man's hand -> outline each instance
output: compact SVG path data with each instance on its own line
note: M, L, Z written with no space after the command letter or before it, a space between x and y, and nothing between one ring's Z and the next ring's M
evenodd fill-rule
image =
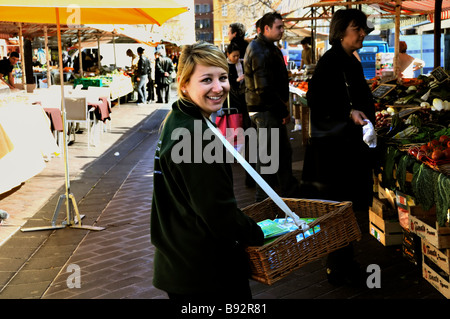
M284 125L288 124L288 122L289 124L291 120L291 116L289 114L287 117L283 118L282 123Z

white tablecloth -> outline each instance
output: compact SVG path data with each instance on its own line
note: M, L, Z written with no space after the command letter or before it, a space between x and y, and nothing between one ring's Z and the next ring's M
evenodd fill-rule
M18 103L12 103L5 105L0 105L0 123L15 148L0 159L0 193L6 192L39 173L44 169L45 165L44 156L58 155L60 150L50 130L50 123L46 114L41 106Z

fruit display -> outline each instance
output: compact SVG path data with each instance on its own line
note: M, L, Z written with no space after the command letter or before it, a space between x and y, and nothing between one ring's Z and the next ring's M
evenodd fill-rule
M291 81L290 84L292 86L299 89L304 92L307 92L308 90L308 82L306 81Z

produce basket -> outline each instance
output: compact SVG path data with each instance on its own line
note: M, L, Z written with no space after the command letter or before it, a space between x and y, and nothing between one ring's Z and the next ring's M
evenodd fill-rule
M303 230L296 230L279 237L274 241L261 246L253 246L246 249L250 260L251 274L252 279L262 283L270 285L286 276L293 271L352 242L361 238L361 233L353 211L351 202L332 202L323 200L291 199L282 199L294 213L301 218L318 218L308 224L311 231L315 226L320 225L320 230L312 234L308 237L304 236ZM286 214L268 197L263 201L246 207L242 211L257 222L267 219L284 218Z

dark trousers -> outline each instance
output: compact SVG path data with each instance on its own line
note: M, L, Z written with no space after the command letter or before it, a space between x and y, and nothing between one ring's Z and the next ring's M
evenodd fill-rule
M258 153L256 165L256 170L267 183L273 187L277 181L280 188L281 197L292 198L299 198L299 183L292 173L292 151L287 130L286 125L282 124L282 120L275 116L270 112L259 112L253 115L250 119L256 124L258 139ZM256 185L256 202L262 201L268 196L259 185ZM263 170L274 164L273 160L278 160L278 166L275 172L264 173ZM278 139L272 142L272 129L278 132ZM265 163L269 159L261 157L265 155L270 156L272 163Z
M147 97L147 101L155 100L154 82L154 80L153 79L149 77L148 79L147 88L147 93L148 93Z
M169 102L169 98L170 86L169 84L158 84L157 89L157 102L160 103L167 103Z

